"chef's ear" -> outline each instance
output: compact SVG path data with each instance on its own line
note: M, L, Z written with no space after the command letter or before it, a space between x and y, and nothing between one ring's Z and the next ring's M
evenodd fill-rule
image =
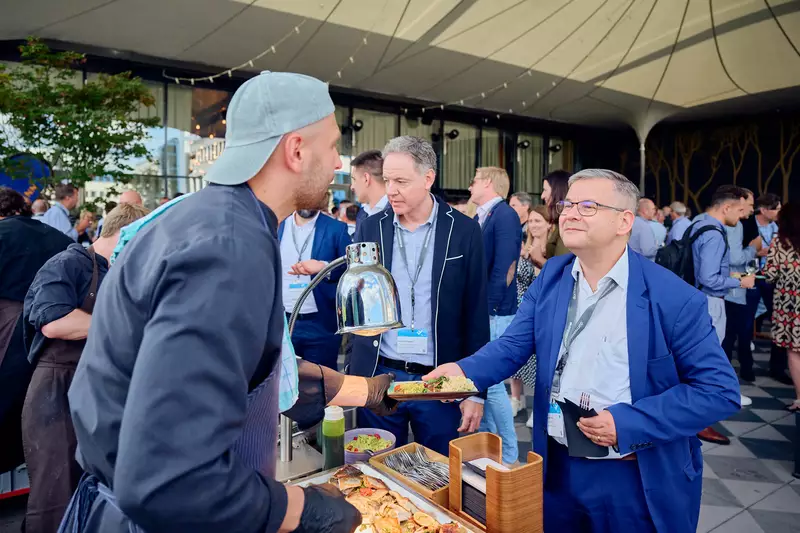
M298 132L292 132L285 135L276 151L281 150L285 163L286 167L293 172L300 173L303 171L303 136Z

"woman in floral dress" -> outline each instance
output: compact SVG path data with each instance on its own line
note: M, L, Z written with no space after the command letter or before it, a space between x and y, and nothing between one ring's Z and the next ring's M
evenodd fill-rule
M546 247L550 227L548 209L544 206L531 206L527 226L527 237L523 244L517 269L518 303L521 303L522 299L540 270L545 261ZM536 372L536 362L535 355L532 355L528 363L515 374L511 381L511 396L512 410L515 415L526 406L522 397L523 389L523 383L530 387L534 387ZM527 422L528 427L532 427L532 412Z
M800 411L800 206L796 203L788 203L781 208L778 218L778 230L777 239L773 239L764 270L766 280L774 286L772 325L772 341L776 346L787 349L789 371L795 386L796 399L786 408L793 412Z

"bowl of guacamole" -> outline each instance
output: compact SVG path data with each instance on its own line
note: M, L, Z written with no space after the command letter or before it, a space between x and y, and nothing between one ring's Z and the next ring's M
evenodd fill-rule
M344 442L345 448L345 463L350 464L362 461L368 461L371 456L385 452L394 448L396 441L396 437L390 432L385 430L374 428L359 428L345 432Z

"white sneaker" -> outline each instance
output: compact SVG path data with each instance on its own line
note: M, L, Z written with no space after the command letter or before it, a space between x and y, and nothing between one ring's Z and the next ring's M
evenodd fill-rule
M533 415L532 410L526 422L526 427L531 428L533 428Z
M517 399L512 397L510 400L512 412L512 417L516 417L519 412L525 408L524 404L522 399Z
M755 351L755 346L753 342L751 342L750 345L751 352Z
M752 405L752 399L746 396L742 395L740 397L740 403L742 407L746 407Z

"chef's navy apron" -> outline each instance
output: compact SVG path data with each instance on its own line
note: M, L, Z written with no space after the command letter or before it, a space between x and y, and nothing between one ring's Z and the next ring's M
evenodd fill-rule
M77 443L70 412L67 394L86 340L70 341L59 339L50 339L36 362L22 410L22 438L30 485L25 524L27 533L52 533L57 530L70 499L81 478L82 471L75 459ZM89 290L80 307L81 310L91 315L95 305L98 283L98 267L95 252L89 248L93 263L92 277Z
M241 458L243 463L269 478L274 478L277 460L278 418L278 394L280 361L276 361L275 366L266 379L248 394L248 405L242 432L231 449ZM85 474L71 500L58 530L59 533L81 533L85 530L96 500L98 504L104 501L114 508L123 516L115 497L109 488L100 482L96 476ZM145 531L126 518L129 533L143 533Z

